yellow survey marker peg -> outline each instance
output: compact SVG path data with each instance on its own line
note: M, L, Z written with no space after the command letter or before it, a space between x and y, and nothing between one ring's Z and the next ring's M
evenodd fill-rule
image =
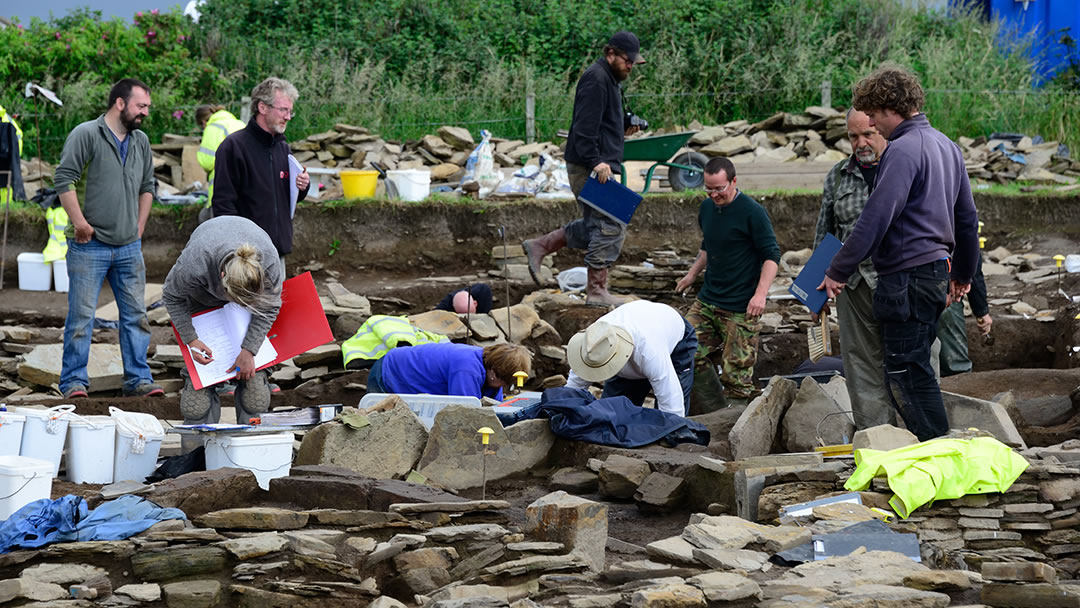
M979 237L979 245L980 249L984 249L987 239L986 237Z
M525 381L528 377L527 373L519 370L513 374L513 375L516 380L516 386L519 388L523 387Z
M1053 258L1058 268L1061 268L1065 259L1066 259L1064 255L1058 254L1053 257Z
M477 431L482 437L482 445L488 445L490 441L490 437L494 432L492 428L486 427L482 427Z

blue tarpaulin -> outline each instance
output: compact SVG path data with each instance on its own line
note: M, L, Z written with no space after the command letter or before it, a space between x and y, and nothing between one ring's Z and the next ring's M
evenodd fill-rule
M144 498L128 495L104 503L90 512L85 499L72 495L67 495L55 500L41 499L25 505L0 524L0 553L6 553L14 549L39 547L50 543L84 541L123 540L143 531L160 521L175 519L186 519L184 512L174 508L163 508Z
M559 437L610 446L636 448L667 438L670 443L693 443L707 446L711 435L704 425L677 415L634 405L626 396L597 399L585 390L562 387L545 390L539 402L512 413L498 414L501 423L506 427L525 419L549 418L551 431Z

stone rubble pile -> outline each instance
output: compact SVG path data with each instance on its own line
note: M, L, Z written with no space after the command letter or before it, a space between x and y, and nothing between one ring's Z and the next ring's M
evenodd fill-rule
M1071 159L1067 150L1056 141L1033 143L1032 138L1025 136L1016 141L997 139L959 137L958 142L964 153L965 163L969 177L979 180L1004 184L1018 180L1034 182L1038 184L1074 184L1080 175L1080 160Z
M20 168L27 200L31 199L43 186L46 177L49 183L44 187L50 187L52 183L55 167L37 157L20 159Z
M969 604L976 598L988 607L1080 605L1080 588L1068 581L1077 575L1076 511L1080 502L1080 471L1054 461L1080 462L1080 451L1073 445L1027 453L1033 464L1008 492L969 496L924 507L907 519L876 525L874 534L918 536L921 564L902 553L861 548L817 561L791 556L818 536L883 517L868 506L888 510L889 489L883 482L860 494L863 504L836 503L818 507L793 521L775 524L780 507L838 494L854 467L849 457L824 459L821 453L779 454L724 462L684 453L684 462L700 461L713 475L705 477L674 461L678 454L653 448L637 451L578 444L609 453L592 466L600 471L574 479L566 469L554 472L547 493L515 514L512 503L499 499L468 500L430 486L372 477L330 464L295 466L290 476L271 480L269 490L261 490L251 472L233 468L193 473L144 488L146 498L162 506L181 508L189 519L163 522L128 540L62 543L0 555L0 601L35 601L75 607L159 605L192 607L333 606L513 607L558 606L582 607L827 606L943 606ZM691 512L681 532L638 546L610 535L610 510L629 499L648 506L649 487L671 487L665 476L684 482L683 492L669 507ZM756 477L766 481L753 518L717 513L717 503L700 513L684 500L704 488L711 497L747 498L738 485ZM903 431L883 429L855 440L877 449L908 440ZM653 462L682 478L651 470ZM597 492L609 503L582 498Z
M158 194L185 194L190 192L199 184L204 190L208 185L208 174L199 163L197 158L201 137L176 135L166 133L161 143L151 144L154 171L157 184Z
M797 113L779 112L757 123L737 119L721 125L704 125L696 120L687 125L638 133L630 139L691 131L698 131L679 153L694 152L708 157L725 156L738 165L757 162L809 162L834 163L848 158L853 151L847 137L845 111L812 105ZM461 179L468 156L478 143L467 128L445 125L418 140L387 140L363 127L338 122L333 129L289 143L296 159L307 168L370 169L373 161L389 169L430 169L432 182L455 184ZM979 138L959 137L969 177L980 183L1008 183L1019 180L1051 185L1075 185L1080 173L1080 160L1071 159L1067 150L1056 141L1035 143L1027 136L1017 140ZM162 143L152 144L154 168L160 194L188 193L197 182L207 187L207 175L196 159L201 137L164 134ZM493 137L495 168L518 168L536 161L545 153L561 159L563 147L551 142L531 142ZM23 160L22 170L28 198L41 186L41 174L51 177L55 169L46 163L40 171L36 159ZM343 194L338 176L318 176L326 188L319 198L329 199L340 198Z

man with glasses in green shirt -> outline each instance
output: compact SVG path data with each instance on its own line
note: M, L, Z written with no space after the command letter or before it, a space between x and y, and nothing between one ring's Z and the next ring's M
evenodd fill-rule
M737 188L735 167L728 158L715 157L706 164L704 179L708 198L701 203L698 219L703 238L698 256L687 274L677 283L676 290L684 293L704 269L704 282L686 318L694 326L698 336L699 345L695 361L695 383L715 376L716 365L720 367L723 393L709 397L720 400L719 404L703 404L706 408L747 402L760 392L753 383L753 367L756 362L760 329L759 319L765 308L768 291L777 273L780 253L768 214L762 206Z

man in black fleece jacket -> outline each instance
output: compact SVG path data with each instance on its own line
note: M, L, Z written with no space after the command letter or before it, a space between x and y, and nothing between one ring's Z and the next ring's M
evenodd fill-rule
M862 80L855 86L853 106L868 115L871 125L890 141L881 158L873 190L851 234L833 260L820 287L834 298L861 261L869 254L880 276L873 298L873 309L881 327L885 372L894 404L908 428L922 441L946 434L950 428L939 386L930 363L931 346L937 334L938 320L948 302L958 300L968 293L978 258L977 216L961 151L957 145L931 126L920 110L926 98L916 76L897 66L884 66Z
M270 76L252 90L251 119L245 128L230 135L219 145L215 160L215 179L212 206L214 216L237 215L253 221L269 235L283 261L284 256L291 252L293 233L290 193L290 180L294 180L298 191L298 202L306 197L310 183L309 175L305 170L298 175L291 175L288 157L291 151L284 135L298 94L296 89L290 82Z
M628 78L634 66L643 62L637 37L632 32L620 31L613 35L603 50L603 56L596 60L582 75L577 84L571 127L566 144L565 157L571 188L576 197L580 194L590 174L594 172L600 184L622 171L624 137L636 131L637 127L625 128L620 83ZM524 241L522 245L527 256L530 274L539 286L543 257L566 247L586 250L584 261L588 270L586 304L605 306L622 304L623 300L607 292L607 271L619 256L626 232L626 227L578 200L582 217L541 237Z

